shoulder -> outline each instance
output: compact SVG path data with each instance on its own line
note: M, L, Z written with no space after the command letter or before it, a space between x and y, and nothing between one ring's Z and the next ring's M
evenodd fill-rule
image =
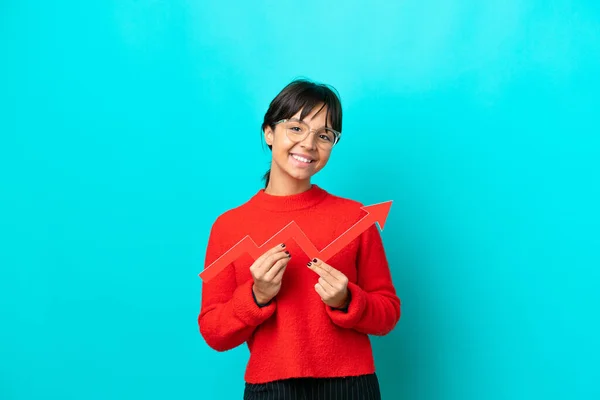
M346 207L362 207L363 203L359 201L346 197L345 197L328 192L330 201L334 202L338 205Z
M323 211L326 213L341 226L350 226L358 221L365 216L367 212L362 208L365 206L362 202L355 199L338 194L328 192L327 200L322 203Z
M361 213L361 208L365 206L363 203L357 200L328 192L327 200L329 204L339 208L345 212L352 212L352 210L356 210L357 213Z

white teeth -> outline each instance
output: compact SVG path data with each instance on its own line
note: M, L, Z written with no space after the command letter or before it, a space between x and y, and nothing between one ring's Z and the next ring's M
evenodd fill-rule
M313 161L296 155L294 154L291 156L297 160L307 163L309 163Z

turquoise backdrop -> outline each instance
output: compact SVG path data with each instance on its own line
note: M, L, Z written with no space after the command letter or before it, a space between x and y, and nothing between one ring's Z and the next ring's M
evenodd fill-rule
M247 351L243 346L221 354L203 342L197 327L203 259L210 227L217 215L244 202L258 190L271 153L261 143L260 123L271 99L293 78L306 77L335 86L340 92L344 108L343 138L327 166L313 181L330 192L368 204L394 200L383 236L404 313L392 334L372 339L384 399L600 399L599 344L600 191L599 176L600 8L597 1L542 0L470 1L182 1L1 1L0 10L0 399L241 399Z

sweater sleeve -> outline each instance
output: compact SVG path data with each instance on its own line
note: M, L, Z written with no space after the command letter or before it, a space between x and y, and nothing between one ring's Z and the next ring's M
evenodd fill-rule
M340 327L353 329L366 334L382 336L390 332L400 319L401 311L401 303L394 288L390 270L380 234L377 228L374 224L361 234L357 259L358 278L356 283L352 282L348 283L350 302L345 310L334 309L327 306L327 312L334 323Z
M234 348L247 341L257 326L270 317L276 309L276 300L260 308L255 301L252 290L253 280L251 279L237 286L234 266L230 263L226 268L207 282L202 281L201 308L198 318L199 332L210 347L218 351L225 351ZM207 246L204 269L206 268L215 260L228 250L224 240L226 232L219 217L212 226Z

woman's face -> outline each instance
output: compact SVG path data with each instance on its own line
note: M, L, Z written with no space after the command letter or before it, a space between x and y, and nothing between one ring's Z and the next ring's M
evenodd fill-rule
M314 132L311 132L303 141L295 143L289 139L281 125L275 125L275 132L268 128L265 131L265 137L267 144L272 145L272 173L282 173L298 180L308 180L325 166L330 156L331 151L322 149L318 147ZM327 111L326 107L321 108L322 105L317 105L304 120L311 129L315 130L325 126ZM301 109L292 118L300 119ZM332 125L328 123L329 128Z

